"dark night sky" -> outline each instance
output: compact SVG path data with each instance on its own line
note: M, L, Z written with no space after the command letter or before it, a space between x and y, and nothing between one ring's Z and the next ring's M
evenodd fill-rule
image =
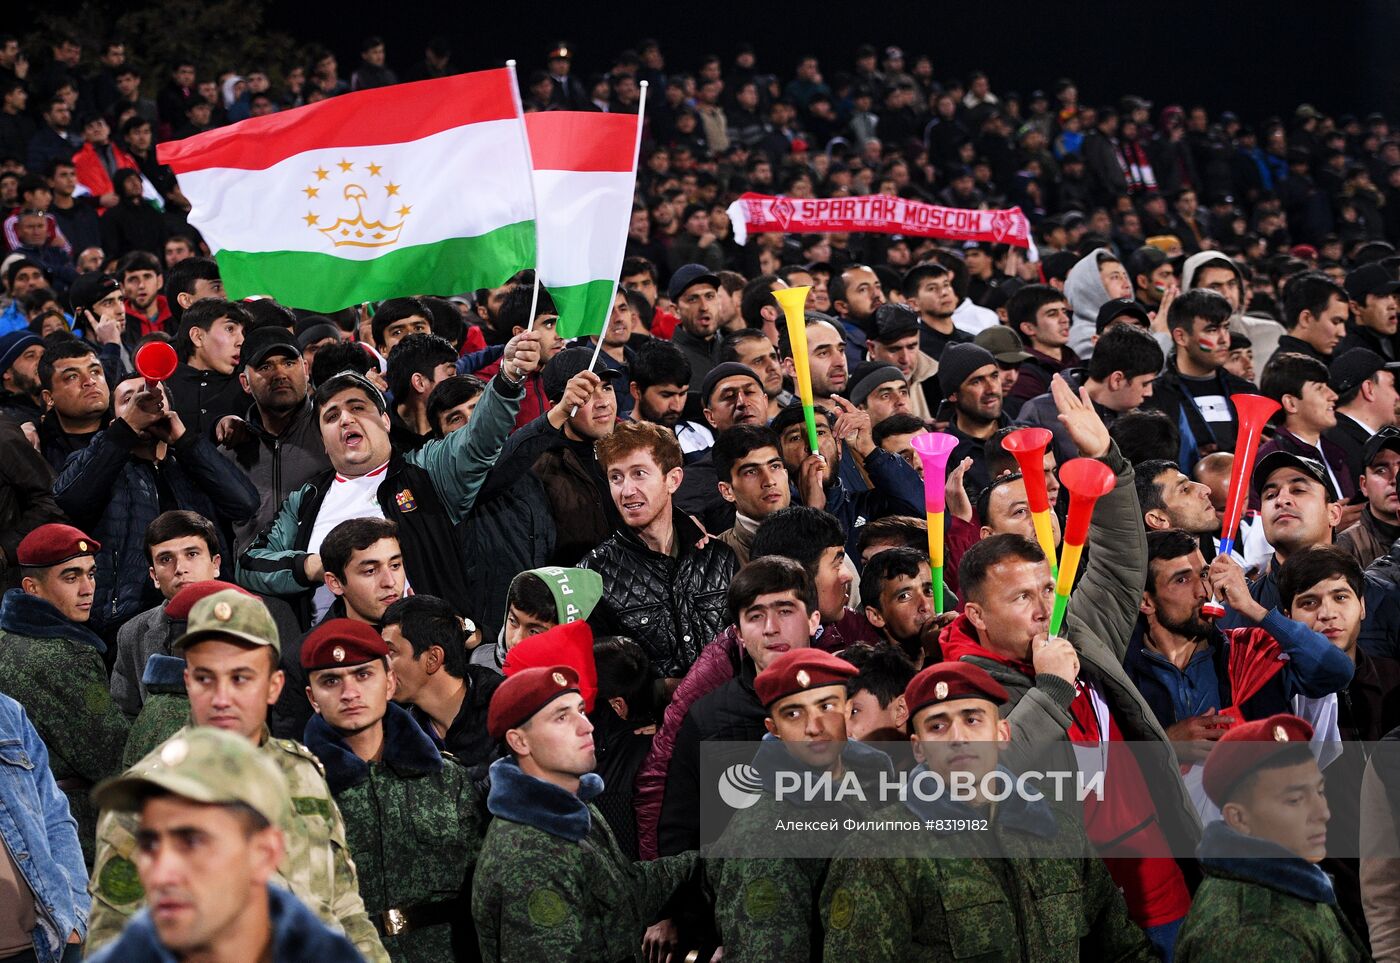
M984 68L998 91L1049 88L1058 76L1073 76L1086 103L1114 102L1125 92L1148 96L1156 105L1202 103L1215 112L1234 108L1247 122L1290 113L1303 100L1331 113L1382 111L1400 120L1400 4L1392 0L1128 0L922 0L652 0L648 2L424 0L394 3L383 0L267 0L268 24L305 42L324 41L336 51L347 77L358 59L359 41L370 33L387 38L391 66L402 69L415 60L429 36L444 35L452 41L464 69L496 65L513 56L527 69L539 66L551 42L564 37L577 50L576 73L603 71L613 54L649 35L661 39L671 69L692 70L698 56L714 51L729 61L738 42L751 40L760 52L760 66L788 77L799 53L816 52L827 75L849 68L853 49L861 41L932 54L939 79ZM38 9L70 13L77 0L13 0L0 22L26 33ZM124 0L88 0L117 12Z
M1333 3L1261 2L1254 0L1184 0L1171 4L998 0L972 2L752 2L662 0L649 3L414 3L409 18L387 18L382 2L343 0L334 4L274 3L269 23L305 39L321 38L333 45L348 76L364 34L379 33L390 43L390 66L406 67L433 33L449 36L464 67L488 66L514 56L526 68L540 66L545 50L557 37L567 38L578 52L576 73L605 70L608 56L648 35L661 40L671 68L692 69L697 56L712 51L729 60L738 41L751 40L760 51L760 66L787 75L800 52L816 52L827 74L849 67L853 46L864 40L932 54L939 79L985 68L997 90L1049 87L1059 75L1075 77L1086 102L1108 102L1129 91L1150 97L1156 104L1202 102L1213 110L1236 109L1247 121L1290 112L1304 100L1330 112L1382 110L1400 116L1400 5L1383 0L1339 0ZM971 8L988 13L974 18L959 12Z

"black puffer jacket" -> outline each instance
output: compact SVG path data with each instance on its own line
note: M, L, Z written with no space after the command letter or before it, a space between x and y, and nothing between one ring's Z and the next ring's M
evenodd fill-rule
M699 699L692 705L678 731L666 778L665 788L657 830L657 848L660 855L665 856L700 848L701 812L724 813L718 793L718 782L701 780L702 744L708 743L706 765L718 764L721 771L736 762L751 762L753 755L752 744L763 737L766 713L754 689L756 666L744 656L737 676Z
M673 558L651 551L631 529L623 527L583 558L579 566L599 572L604 582L604 595L589 620L597 634L623 634L637 641L649 656L653 668L661 677L682 678L704 646L728 624L726 601L729 584L739 565L730 547L713 538L702 548L695 547L704 534L687 515L672 509L679 557Z
M88 446L70 458L53 486L56 503L74 523L103 545L96 559L96 588L89 627L100 633L161 601L149 579L144 539L147 527L165 509L191 510L213 521L220 533L223 579L232 573L234 555L224 537L224 524L246 521L258 510L258 492L242 471L233 469L208 440L189 430L169 447L162 461L152 462L132 455L141 440L125 421L115 418L106 429L96 434Z

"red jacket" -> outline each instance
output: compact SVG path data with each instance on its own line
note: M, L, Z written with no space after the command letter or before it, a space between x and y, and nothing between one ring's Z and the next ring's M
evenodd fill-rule
M978 639L966 615L963 614L945 628L940 635L939 641L944 661L960 661L966 656L975 656L1002 664L1015 669L1033 680L1035 676L1035 670L1032 664L996 653L982 645Z
M526 378L523 395L513 430L522 428L550 410L551 406L545 395L542 385L542 372L534 372ZM489 381L500 369L502 359L498 359L472 373L483 381Z
M167 297L160 293L156 299L156 317L152 319L139 312L130 300L124 300L125 309L130 323L130 319L135 319L139 324L140 337L157 332L174 333L169 325L173 318Z
M72 160L74 164L78 183L95 197L115 193L115 188L103 162L91 143L85 143L83 147L73 155ZM115 144L110 144L116 169L128 168L139 172L138 164L131 156Z

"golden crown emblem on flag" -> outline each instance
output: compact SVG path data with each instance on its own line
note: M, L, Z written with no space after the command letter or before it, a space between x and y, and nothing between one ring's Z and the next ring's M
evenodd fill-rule
M401 186L384 177L382 165L371 162L364 166L369 188L359 183L347 183L340 196L354 205L354 217L339 215L332 224L321 224L322 216L311 209L302 218L308 226L322 233L337 247L375 248L392 246L398 242L407 217L413 209L398 197ZM321 185L333 173L322 165L313 170L314 182L302 189L309 201L320 200ZM344 159L331 166L340 168L340 173L347 175L354 173L355 163ZM396 209L385 211L394 203L400 204Z

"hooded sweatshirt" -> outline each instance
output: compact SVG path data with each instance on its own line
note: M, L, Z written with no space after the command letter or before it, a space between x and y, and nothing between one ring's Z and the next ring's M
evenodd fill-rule
M1284 333L1284 327L1273 319L1237 313L1230 318L1230 331L1247 336L1251 340L1256 378L1261 374L1268 361L1277 349L1279 339ZM1187 258L1182 267L1181 290L1185 292L1197 287L1197 277L1202 267L1217 263L1234 271L1239 280L1242 299L1248 299L1248 286L1240 267L1229 257L1219 251L1204 251ZM1163 347L1165 352L1171 348L1169 344Z
M1065 279L1064 293L1073 311L1073 319L1068 346L1080 359L1087 359L1092 355L1097 316L1100 309L1110 298L1099 275L1099 264L1104 258L1118 259L1108 248L1098 248L1079 260L1071 269Z
M546 585L554 599L556 610L556 624L561 625L588 618L602 595L603 587L601 576L597 573L586 569L549 566L520 573L511 583L513 588L516 580L528 575L537 577ZM488 666L503 673L505 654L503 625L500 636L496 642L482 644L473 650L469 660L471 664Z

